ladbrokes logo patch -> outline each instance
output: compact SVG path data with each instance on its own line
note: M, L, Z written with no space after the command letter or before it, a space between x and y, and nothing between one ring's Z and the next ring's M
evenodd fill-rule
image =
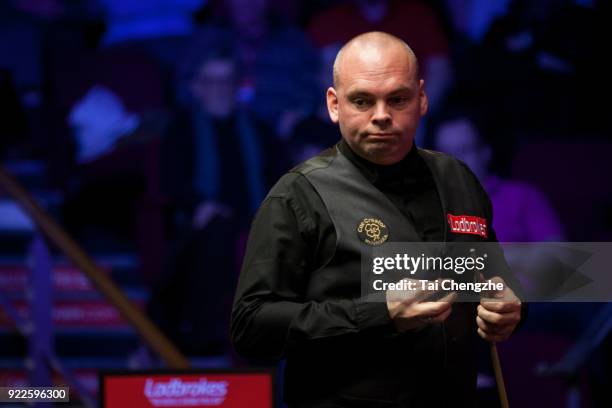
M449 213L447 217L450 228L453 233L477 235L488 239L487 223L486 219L481 217L465 215L453 215Z
M389 231L385 224L379 219L373 218L364 218L360 223L357 228L357 232L360 239L364 242L369 245L375 246L383 244L387 240L389 233Z

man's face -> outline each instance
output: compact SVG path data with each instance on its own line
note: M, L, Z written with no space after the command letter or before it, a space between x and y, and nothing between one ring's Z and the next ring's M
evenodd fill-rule
M342 136L355 153L371 162L383 165L393 164L402 160L411 149L420 118L427 112L427 98L425 94L423 80L418 79L416 63L401 45L387 47L366 47L362 49L347 49L338 67L336 89L330 87L327 92L327 103L331 120L339 125Z
M482 182L486 178L489 162L491 158L491 148L487 145L483 144L476 129L468 119L462 119L460 118L441 124L438 128L435 134L435 140L436 148L441 151L447 153L464 162L478 177Z
M191 90L193 94L199 102L202 109L211 116L217 118L223 118L227 117L233 113L235 106L235 67L233 62L229 60L215 59L206 62L202 64L191 83Z

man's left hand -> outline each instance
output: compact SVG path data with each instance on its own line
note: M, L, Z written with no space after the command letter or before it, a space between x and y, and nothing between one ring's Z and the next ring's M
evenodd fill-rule
M482 299L477 309L477 315L476 320L478 327L478 334L484 339L490 342L498 342L506 340L512 333L521 319L521 301L500 277L494 277L490 280L495 283L500 282L504 285L504 289L494 293L492 297Z

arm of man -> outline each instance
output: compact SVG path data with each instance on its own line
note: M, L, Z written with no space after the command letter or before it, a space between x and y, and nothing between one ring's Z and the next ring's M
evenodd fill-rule
M482 298L477 309L476 323L478 327L477 331L480 337L489 342L498 342L508 339L522 324L527 316L528 308L527 303L522 302L523 292L520 283L511 270L505 259L502 246L496 246L497 251L492 256L498 259L499 270L489 272L487 278L496 283L503 283L504 289L494 294L490 297ZM464 165L466 169L476 181L482 201L486 203L486 210L489 221L489 234L488 241L493 242L498 242L493 226L493 208L490 198L474 174Z
M335 247L335 232L324 205L307 181L301 175L287 175L275 186L260 208L253 222L232 313L231 337L237 351L244 356L265 358L270 357L279 358L289 351L291 346L308 342L312 344L375 330L382 336L393 335L443 321L451 314L451 305L455 298L454 293L436 301L426 299L434 292L417 290L406 293L387 293L387 302L372 302L359 297L342 299L318 300L307 299L304 294L311 278L311 273L326 264Z
M264 358L268 357L277 358L282 357L294 343L348 335L375 328L393 330L386 304L379 302L367 302L361 299L340 299L317 301L306 299L304 294L312 271L323 265L326 261L321 255L330 242L335 242L335 236L329 237L329 231L322 231L325 213L324 206L316 194L308 194L309 183L300 175L290 174L283 177L272 190L258 211L252 225L232 312L231 337L236 350L244 356Z

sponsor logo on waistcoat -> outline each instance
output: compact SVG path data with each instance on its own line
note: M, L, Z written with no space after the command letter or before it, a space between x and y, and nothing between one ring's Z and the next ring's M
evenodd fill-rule
M471 234L480 236L484 238L488 238L487 223L486 219L481 217L465 215L453 215L449 213L447 217L451 232L459 234Z
M387 227L380 219L374 218L364 218L360 223L357 228L358 237L365 243L372 246L377 246L383 244L387 239L389 235L389 231Z

